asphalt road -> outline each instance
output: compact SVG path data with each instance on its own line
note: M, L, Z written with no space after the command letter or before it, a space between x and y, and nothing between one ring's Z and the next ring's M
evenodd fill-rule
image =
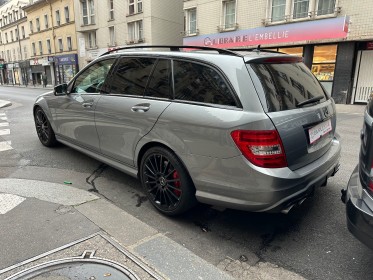
M330 179L326 187L317 189L315 196L307 200L299 207L291 211L288 215L252 213L230 210L212 209L205 205L201 205L183 216L176 218L167 218L156 212L146 199L137 180L69 148L62 145L53 149L46 148L39 143L34 127L32 113L32 105L37 95L46 91L42 89L7 87L0 87L0 99L12 101L13 105L0 111L5 112L9 122L11 134L0 136L0 141L10 141L13 149L0 153L0 177L9 177L41 180L59 183L70 181L76 187L97 192L124 210L176 241L211 263L217 265L227 258L246 260L250 265L263 260L295 272L308 279L369 279L373 272L373 253L358 241L347 231L344 206L340 199L340 189L345 187L350 175L358 160L359 142L359 134L363 119L362 106L339 108L337 124L337 131L341 135L342 149L341 169L334 178Z

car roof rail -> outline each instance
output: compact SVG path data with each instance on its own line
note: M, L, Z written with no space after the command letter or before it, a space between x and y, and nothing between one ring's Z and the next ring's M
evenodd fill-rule
M242 57L243 56L231 50L226 49L209 47L201 46L180 46L160 45L148 45L146 46L134 46L115 48L104 53L99 56L103 56L109 54L113 52L124 50L150 48L163 48L168 49L171 51L180 51L183 49L201 50L212 51L216 51L220 54L222 54L236 56Z
M257 47L253 48L230 48L226 50L235 51L241 51L256 52L260 53L261 52L270 53L287 54L279 51L266 49L261 49L259 44Z

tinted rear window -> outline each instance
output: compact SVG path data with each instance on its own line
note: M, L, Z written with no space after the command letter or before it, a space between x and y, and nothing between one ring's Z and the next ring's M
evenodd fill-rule
M290 64L248 64L248 67L252 68L256 74L263 88L266 102L265 106L267 107L268 112L274 112L295 109L299 103L310 99L314 97L322 96L325 97L319 101L322 102L327 99L323 89L317 79L303 63L292 63Z

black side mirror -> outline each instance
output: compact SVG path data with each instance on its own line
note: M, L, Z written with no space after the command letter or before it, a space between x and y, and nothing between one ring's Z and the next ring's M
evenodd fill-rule
M65 82L64 84L60 84L54 87L54 95L59 96L68 94L67 93L67 85Z

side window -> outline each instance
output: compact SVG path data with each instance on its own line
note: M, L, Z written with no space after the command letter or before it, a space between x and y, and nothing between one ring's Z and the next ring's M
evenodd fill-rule
M175 94L175 99L206 103L232 106L236 106L236 103L228 86L224 80L218 72L210 67L191 62L179 61L174 61L174 72Z
M117 66L110 82L110 93L115 94L132 95L139 96L143 96L145 88L153 67L157 59L149 58L136 58L122 57L119 62Z
M171 99L172 98L171 81L171 61L164 59L159 59L156 65L151 78L145 94L146 96Z
M103 85L108 74L110 69L114 63L115 59L110 59L106 60L102 60L92 65L77 77L77 79L75 80L73 88L71 92L74 93L82 93L80 94L89 93L100 93L101 88Z

